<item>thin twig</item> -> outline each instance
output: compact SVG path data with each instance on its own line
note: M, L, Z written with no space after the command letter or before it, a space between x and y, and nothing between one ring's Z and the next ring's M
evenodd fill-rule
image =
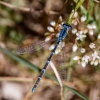
M61 14L64 8L68 1L69 0L66 0L65 3L64 3L59 15L60 17L61 15Z
M0 81L11 81L24 82L33 82L33 78L28 78L16 77L0 77Z
M1 1L0 0L0 4L1 4L12 9L17 10L24 11L25 12L29 12L31 9L28 7L17 7L8 3ZM56 15L59 15L59 12L51 11L46 14ZM31 10L36 11L34 9Z
M24 11L28 12L29 10L30 12L30 8L26 7L17 7L8 3L1 1L0 0L0 4L1 4L8 7L12 9Z
M0 81L2 82L3 81L8 81L21 82L32 82L33 84L33 78L29 78L19 77L0 77ZM49 79L43 78L44 81L51 83L57 84L58 86L58 83Z
M58 20L56 25L55 28L59 23L59 19L64 8L68 1L69 0L66 0L65 3L64 3L62 8L59 14Z

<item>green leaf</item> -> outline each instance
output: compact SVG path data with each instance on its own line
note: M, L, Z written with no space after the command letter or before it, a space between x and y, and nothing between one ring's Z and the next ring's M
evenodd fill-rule
M85 100L89 100L89 98L88 98L82 94L80 93L76 90L68 86L64 85L65 88L67 88L74 93L81 98Z

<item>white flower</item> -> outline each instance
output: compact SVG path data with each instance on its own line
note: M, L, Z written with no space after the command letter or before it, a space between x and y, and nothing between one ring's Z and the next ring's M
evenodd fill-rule
M58 48L57 48L55 52L55 54L57 54L62 50Z
M81 64L81 62L82 61L78 60L78 64Z
M77 31L77 29L75 28L74 29L73 27L72 32L74 35Z
M96 29L96 25L94 24L88 24L87 27L89 29Z
M91 55L94 62L96 59L100 59L100 58L97 51L93 51L95 52Z
M72 48L72 51L75 52L78 48L78 47L75 43Z
M74 10L73 8L71 12L74 12Z
M62 26L64 23L65 22L61 22Z
M59 28L62 29L63 29L63 28L62 24L58 24Z
M47 42L52 38L49 36L45 38L45 42Z
M85 55L82 57L82 61L83 61L87 64L90 58L89 56Z
M78 12L75 12L73 17L76 18L78 17Z
M99 64L99 60L94 60L96 61L91 61L90 64L96 66Z
M89 30L89 33L92 37L94 33L94 31L93 30Z
M98 36L98 39L100 39L100 33Z
M81 22L87 21L86 20L87 18L84 14L81 18Z
M80 51L81 53L85 53L85 49L83 48L81 48Z
M100 62L100 57L99 59L99 64Z
M48 26L47 29L48 31L53 32L54 32L54 28L50 26Z
M81 63L82 67L83 67L87 66L85 65L88 64L90 57L86 55L85 54L82 58L82 62Z
M55 26L56 24L56 22L55 21L52 21L51 20L50 25Z
M58 33L57 32L56 37L59 37L60 33Z
M94 62L94 66L97 66L99 62L100 61L96 60Z
M73 25L74 23L75 27L78 23L76 19L73 19L72 22Z
M93 65L94 63L94 61L91 61L90 64Z
M94 24L92 24L92 29L96 29L96 25Z
M82 67L86 67L86 62L82 61L81 63Z
M84 34L88 33L88 29L84 29L83 32Z
M80 32L76 33L77 38L75 39L77 40L81 40L82 41L84 37L85 39L86 35L82 34L82 31L78 31Z
M74 11L74 10L73 8L71 12L75 15L73 17L73 18L77 18L78 16L78 12L75 12L75 14Z
M72 59L75 60L79 60L81 58L78 56L76 56Z
M62 16L60 16L59 19L60 22L62 22Z
M89 29L93 29L92 25L90 24L88 24L87 27Z
M65 46L65 42L59 42L61 43L57 46L60 48L63 48Z
M94 43L90 43L89 47L92 49L96 48L95 44Z
M49 48L49 50L53 50L55 46L53 43Z
M57 54L61 51L61 47L60 45L62 44L58 45L58 48L55 50L55 54ZM53 43L49 48L49 50L53 50L55 46ZM64 46L64 42L63 45L62 46Z

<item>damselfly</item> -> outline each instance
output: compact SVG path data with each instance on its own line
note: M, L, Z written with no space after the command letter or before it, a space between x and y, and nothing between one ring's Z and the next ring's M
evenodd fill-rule
M68 31L73 27L71 25L67 24L63 24L63 26L61 30L58 38L54 48L51 53L44 66L35 84L32 89L32 91L33 93L36 89L40 81L48 66L52 58L55 53L56 50L59 45L65 38L68 33ZM16 51L19 55L20 54L31 52L33 50L34 52L34 47L33 49L34 45L31 45L31 46L23 49L21 48ZM44 44L43 42L42 45Z

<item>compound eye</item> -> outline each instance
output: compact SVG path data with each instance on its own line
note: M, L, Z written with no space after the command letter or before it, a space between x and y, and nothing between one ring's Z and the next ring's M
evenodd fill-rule
M64 26L62 27L67 28L67 25L65 24L62 25Z
M71 25L68 26L71 30L72 26Z
M67 28L71 29L73 27L69 24L63 24L64 29L65 28Z

